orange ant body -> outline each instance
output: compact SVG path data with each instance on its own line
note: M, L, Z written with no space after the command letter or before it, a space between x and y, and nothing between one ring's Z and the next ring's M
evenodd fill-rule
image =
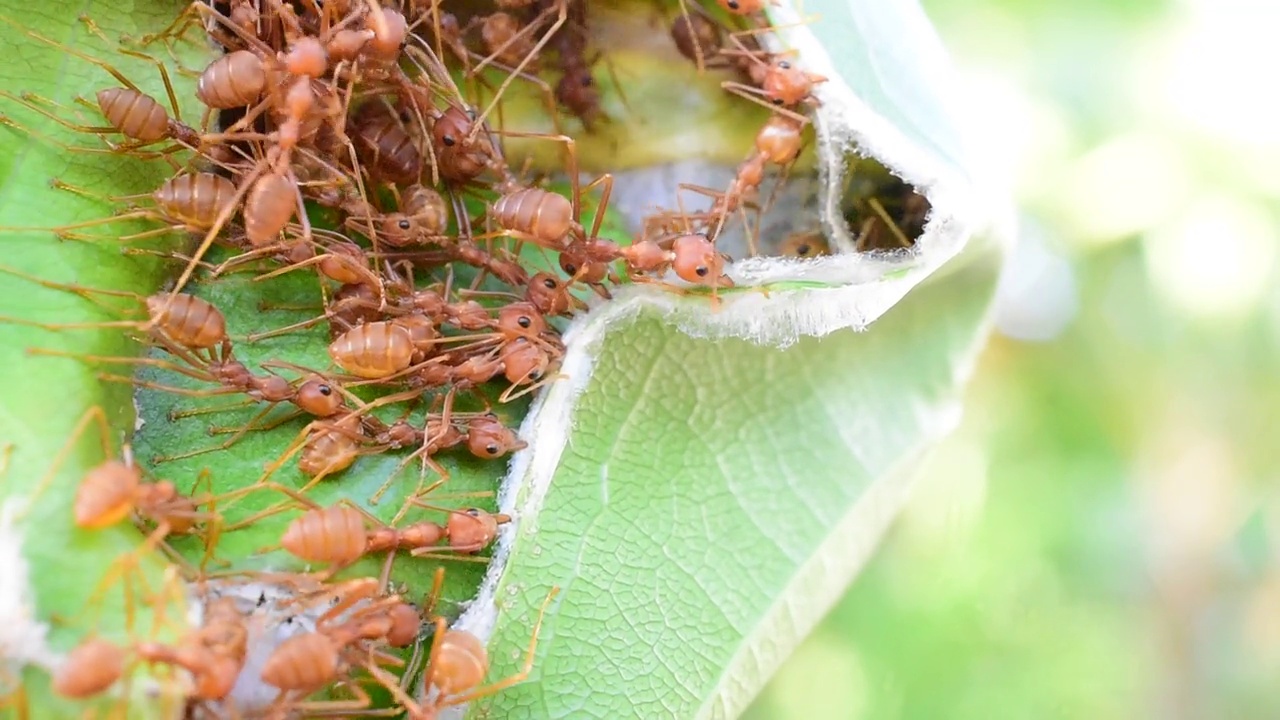
M335 700L306 703L289 699L291 695L304 697L342 678L352 665L361 666L372 673L383 672L377 662L386 662L376 649L382 643L394 647L406 647L417 638L421 620L416 610L395 595L378 596L380 584L370 578L343 583L337 603L317 620L315 630L296 635L281 643L268 658L261 672L262 681L281 690L275 706L310 713L347 712L368 708L371 698L357 683L349 684L357 698L344 701ZM362 601L368 601L364 606L352 608ZM346 613L346 619L336 621Z
M344 471L352 465L360 454L360 442L357 425L352 421L344 417L331 428L321 426L310 431L303 446L298 465L300 471L317 481L324 477Z
M226 109L250 106L257 102L267 86L267 72L260 58L249 50L238 50L216 58L211 62L201 74L197 82L196 94L202 103L213 109Z
M802 104L816 105L818 101L812 94L816 86L829 80L825 76L804 70L786 58L766 54L766 60L760 57L760 51L747 50L739 40L730 36L740 48L735 50L720 50L722 55L739 59L739 64L755 84L750 85L735 81L722 81L721 88L746 99L769 108L774 112L804 123L808 120L792 108Z
M538 637L547 608L560 590L553 587L542 604L534 624L522 667L517 673L488 685L482 685L489 668L489 656L483 642L471 632L448 628L445 619L439 616L435 620L435 632L422 681L422 696L431 697L434 689L434 699L425 704L410 698L387 672L375 667L370 669L376 679L391 691L396 700L404 707L408 720L436 720L442 710L466 704L481 697L490 696L523 681L532 670Z
M55 693L63 697L75 699L89 698L102 693L121 678L125 669L126 654L124 650L109 641L98 638L90 638L77 645L68 655L65 661L52 676L52 688Z
M92 469L86 474L77 491L73 504L73 513L76 525L86 529L99 529L117 524L132 512L153 519L170 533L183 534L190 532L197 521L208 516L196 511L197 503L194 499L180 494L172 482L143 483L141 470L133 463L131 454L126 449L124 461L108 460Z
M535 188L525 188L500 197L493 205L492 216L499 226L518 239L525 240L549 249L559 250L564 248L571 230L581 231L574 218L575 208L570 200L556 193Z
M462 554L475 553L488 546L496 536L499 525L510 520L504 515L487 513L475 508L463 511L450 511L449 521L443 526L430 521L420 521L400 529L388 526L366 527L367 514L352 506L332 506L308 511L293 521L285 532L281 544L290 553L305 561L345 566L366 555L391 550L409 550L415 555L447 551ZM447 546L438 546L443 541L449 541Z
M380 321L359 325L341 335L330 344L329 353L334 362L345 371L362 378L373 379L388 377L408 368L416 357L421 355L421 340L416 342L414 331L399 321ZM428 346L434 337L427 339Z

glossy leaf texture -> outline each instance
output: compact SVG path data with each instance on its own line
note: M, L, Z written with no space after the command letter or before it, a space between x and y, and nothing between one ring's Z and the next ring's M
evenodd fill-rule
M959 392L988 331L991 300L1010 236L1004 199L988 181L948 88L954 81L937 39L915 3L837 0L804 4L805 17L784 1L771 11L771 20L798 24L780 34L779 49L794 49L803 68L826 75L816 116L823 221L836 255L812 261L758 258L737 262L730 272L739 287L715 302L645 287L628 290L570 328L564 380L535 402L525 426L539 429L534 447L517 457L500 505L518 519L502 541L480 597L459 624L493 636L493 680L519 671L540 604L552 587L560 587L543 624L531 673L526 682L471 704L469 717L735 717L853 580L910 491L916 465L960 417ZM916 188L932 205L925 231L909 253L856 253L842 209L848 179L866 168L867 156ZM795 32L821 28L826 21L842 39Z
M4 272L0 282L0 362L6 370L6 381L0 385L0 444L12 452L0 485L0 613L4 614L0 642L5 690L14 690L20 677L22 694L7 696L20 716L55 718L83 716L85 705L56 700L50 696L47 672L73 644L91 633L124 643L133 634L167 637L183 630L186 607L179 599L165 601L163 621L153 630L152 607L138 599L129 611L119 582L105 586L100 601L92 596L112 565L127 571L143 536L130 523L100 530L81 530L72 523L71 500L86 470L104 460L104 441L114 456L134 424L130 387L98 382L95 369L73 359L29 355L31 347L114 356L137 354L139 347L118 328L49 330L13 322L94 323L146 317L133 299L96 296L91 300ZM107 146L93 134L69 129L36 112L18 98L32 92L29 102L76 123L93 126L103 124L92 104L96 90L120 85L107 71L30 35L27 30L109 63L147 92L164 99L164 87L154 64L116 52L120 35L136 36L169 21L173 6L166 2L138 2L112 9L91 6L81 18L66 9L5 0L0 3L0 51L6 59L0 77L6 96L0 99L0 226L0 264L42 280L149 295L160 283L161 267L154 256L123 256L119 236L152 228L147 222L122 222L83 229L102 238L94 241L59 240L52 232L10 229L16 227L50 227L105 217L120 205L50 185L54 179L99 196L145 194L138 204L172 172L165 162L70 150L59 145L102 150ZM137 716L170 716L181 707L163 683L159 695L144 703L113 699L106 701ZM164 563L157 553L136 553L139 570L125 573L131 584L176 589L161 573ZM101 408L111 428L106 438L92 421L81 435L70 436L77 421L92 407ZM191 44L174 49L185 65L199 67L208 55L207 48ZM156 684L140 673L132 695L155 695ZM189 99L194 82L174 73L177 95ZM103 37L94 35L82 18L92 21Z

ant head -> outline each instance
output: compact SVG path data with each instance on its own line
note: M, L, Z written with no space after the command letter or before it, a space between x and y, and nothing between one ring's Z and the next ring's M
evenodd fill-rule
M434 123L432 130L434 139L437 145L449 148L456 146L461 138L466 136L470 132L474 119L470 112L458 106L454 105L447 108Z
M564 283L554 276L544 271L536 274L529 280L525 297L539 312L545 315L555 315L560 314L568 310L570 303L570 298L564 291Z
M809 258L830 253L829 246L821 233L800 233L790 237L783 242L781 249L782 255L800 258Z
M487 459L498 458L524 446L512 430L503 425L497 418L491 415L483 415L472 418L468 423L467 434L468 449L474 456Z
M742 16L754 14L763 11L766 0L718 0L718 4L724 9L733 14Z
M547 329L545 320L532 303L522 301L513 303L499 309L496 330L509 338L525 337L536 337Z
M722 256L716 252L714 244L703 234L686 234L675 239L672 248L674 255L672 268L681 279L694 284L713 287L721 284L724 261Z
M564 251L560 254L559 263L562 270L571 276L571 282L580 281L590 284L602 282L607 276L609 268L607 263L599 262L592 262L584 255L576 252Z
M470 508L464 511L450 513L446 526L446 534L452 547L463 552L475 552L489 545L496 538L499 526L498 517L478 508Z

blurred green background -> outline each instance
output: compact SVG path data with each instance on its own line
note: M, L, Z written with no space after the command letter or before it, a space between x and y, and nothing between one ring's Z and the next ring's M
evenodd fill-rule
M962 71L965 93L988 117L984 124L1021 207L1020 242L1001 293L998 329L969 390L963 424L932 460L912 504L849 594L780 672L747 715L752 718L1280 718L1280 443L1276 443L1280 382L1280 291L1276 288L1280 185L1280 2L1273 1L931 0L924 5Z

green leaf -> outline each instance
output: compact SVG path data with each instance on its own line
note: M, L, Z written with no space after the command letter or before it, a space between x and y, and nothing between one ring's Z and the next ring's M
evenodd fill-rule
M71 500L86 469L104 460L103 442L116 454L134 415L128 386L99 384L93 369L70 359L28 356L31 347L118 356L136 353L138 348L117 329L48 330L6 322L0 323L0 362L8 371L8 381L0 385L0 445L12 448L12 459L0 483L0 607L6 608L6 627L0 633L1 676L11 691L15 671L27 665L20 677L33 718L81 717L85 706L52 698L46 671L58 662L61 654L90 632L124 642L126 619L120 584L112 586L102 602L86 604L107 567L139 546L140 533L128 523L102 530L82 531L72 524ZM150 192L170 173L168 165L117 156L67 151L54 143L90 148L104 147L92 134L69 130L7 96L0 103L6 127L0 128L0 226L44 227L103 217L113 210L112 204L51 187L53 178L106 196ZM104 242L59 241L51 232L2 230L0 236L5 265L45 280L148 294L159 284L160 267L153 257L123 255L111 236L149 229L148 224L133 222L101 226ZM92 100L95 90L119 84L106 72L5 22L0 33L0 51L7 60L0 70L0 86L14 93L31 92L61 105L52 112L88 125L102 124L100 114L72 104L77 96ZM91 16L110 42L93 36L71 11L3 0L0 13L55 41L108 61L145 91L164 98L164 88L154 65L113 52L112 39L167 23L173 8L168 3L144 2ZM123 316L68 293L5 274L0 277L0 315L44 323L117 321ZM102 408L110 421L111 437L101 438L96 422L75 438L69 436L78 419L94 406ZM141 706L160 717L181 710L168 682L156 700ZM161 556L151 553L140 556L146 582L161 588ZM168 607L158 638L182 630L185 607ZM193 44L178 49L186 65L199 66L209 51ZM189 77L173 77L179 96L189 97L193 83ZM134 617L140 635L152 625L144 607ZM149 691L154 684L140 675L133 688L135 697Z
M916 461L958 418L957 385L973 356L993 286L995 263L974 263L943 281L925 284L864 334L845 329L823 338L806 338L782 352L740 340L706 341L673 332L650 307L609 332L598 325L579 328L578 343L594 330L599 349L579 347L564 367L574 378L556 387L534 409L528 424L545 428L531 457L517 470L518 494L511 500L521 522L495 593L481 598L498 604L493 678L519 668L512 656L527 643L537 607L552 585L562 589L544 624L533 679L479 705L496 717L731 717L743 709L772 672L842 593L904 500ZM480 628L493 619L477 613L463 621ZM547 430L571 428L557 448Z
M781 46L796 49L800 66L830 77L816 95L822 218L836 255L806 263L763 257L737 262L729 271L741 291L723 293L720 305L647 288L628 289L568 330L564 380L538 399L525 422L534 446L515 460L500 506L517 517L514 530L502 540L480 596L458 625L492 637L492 680L519 671L540 604L553 586L560 589L543 622L533 671L525 682L473 703L471 717L733 717L743 710L775 670L851 582L904 501L921 458L959 420L958 394L987 331L989 310L1008 235L1002 199L984 184L944 86L952 82L934 35L913 3L839 0L804 4L821 18L780 33ZM932 209L924 232L910 253L853 253L854 235L842 212L850 179L868 170L871 163L886 167L926 197ZM777 24L801 19L785 1L770 13Z
M703 295L681 296L657 287L628 287L571 326L563 379L537 399L520 432L532 447L514 460L499 503L518 516L461 625L494 637L492 678L516 670L538 606L552 585L562 590L548 613L533 677L475 705L499 716L735 715L854 576L908 491L913 463L956 418L956 392L982 334L1001 249L992 241L971 242L988 219L946 104L903 103L888 111L874 97L905 81L929 98L941 82L929 63L934 39L909 21L852 60L880 68L870 89L851 76L832 83L878 111L846 118L825 94L817 128L827 192L823 218L842 249L839 192L849 168L849 139L924 192L934 211L914 255L870 257L846 253L806 264L766 258L740 262L730 271L740 289L724 293L715 310ZM5 324L0 352L23 381L0 390L0 441L16 447L2 496L6 501L31 493L85 407L100 403L119 429L130 424L129 386L97 383L95 371L73 360L27 357L21 350L35 346L122 357L137 351L115 331L53 332ZM103 456L96 438L85 436L24 519L13 524L14 503L0 517L0 546L16 532L39 526L41 541L20 543L31 573L12 562L0 598L43 621L53 613L77 619L94 579L76 568L104 567L139 541L132 527L86 534L71 527L68 509L77 480ZM149 192L167 168L104 156L70 154L6 128L1 135L0 224L50 226L103 215L110 206L49 188L50 176L106 194ZM60 243L47 233L4 233L0 241L14 243L8 262L39 278L150 293L160 276L154 262L119 255L114 242ZM224 309L233 336L261 331L307 318L309 310L259 311L260 301L295 304L316 298L314 282L296 276L260 284L232 275L197 290ZM255 408L170 420L170 412L223 403L152 390L139 393L144 424L135 441L141 458L204 447L210 423L232 426L252 418ZM250 433L228 451L160 464L157 470L186 489L205 468L216 490L234 489L259 477L303 426L294 419L272 431ZM3 79L64 103L110 83L104 73L19 34L4 33L1 47L15 60ZM6 277L0 287L0 312L25 319L58 322L118 318L68 294ZM243 568L297 569L290 557L257 551L277 541L288 513L221 537L215 551ZM324 482L311 497L323 505L347 497L363 505L400 459L384 455L361 458L353 469ZM270 358L324 368L323 331L303 332L259 343L239 343L236 350L252 367ZM169 21L169 9L95 19L110 36L155 31ZM491 488L496 468L449 457L450 493ZM81 707L51 699L43 671L25 673L27 693L41 717L79 716ZM84 146L97 143L7 102L4 112L23 128ZM31 17L21 19L62 42L85 42L74 18ZM148 91L161 97L151 66L98 49ZM264 490L223 509L232 523L283 499ZM446 601L465 599L483 567L451 569ZM102 606L99 631L124 639L119 603ZM39 643L16 644L0 636L7 657L19 646L37 664L54 662ZM49 653L70 647L88 628L54 628ZM420 589L426 568L402 558L395 576ZM304 481L288 463L271 479L296 488ZM174 540L189 560L203 559L199 542ZM56 386L65 407L27 389ZM396 479L393 497L418 480L411 471ZM150 382L180 384L172 372L148 373ZM385 520L397 509L389 500L371 509ZM731 153L725 135L715 135L714 154ZM18 628L24 641L41 627L30 622ZM134 704L164 715L172 704ZM178 95L190 98L190 78L182 78ZM4 13L19 14L12 0L0 0ZM522 413L518 404L502 410L512 421ZM372 573L377 564L366 561L353 572ZM158 559L146 576L157 584Z

